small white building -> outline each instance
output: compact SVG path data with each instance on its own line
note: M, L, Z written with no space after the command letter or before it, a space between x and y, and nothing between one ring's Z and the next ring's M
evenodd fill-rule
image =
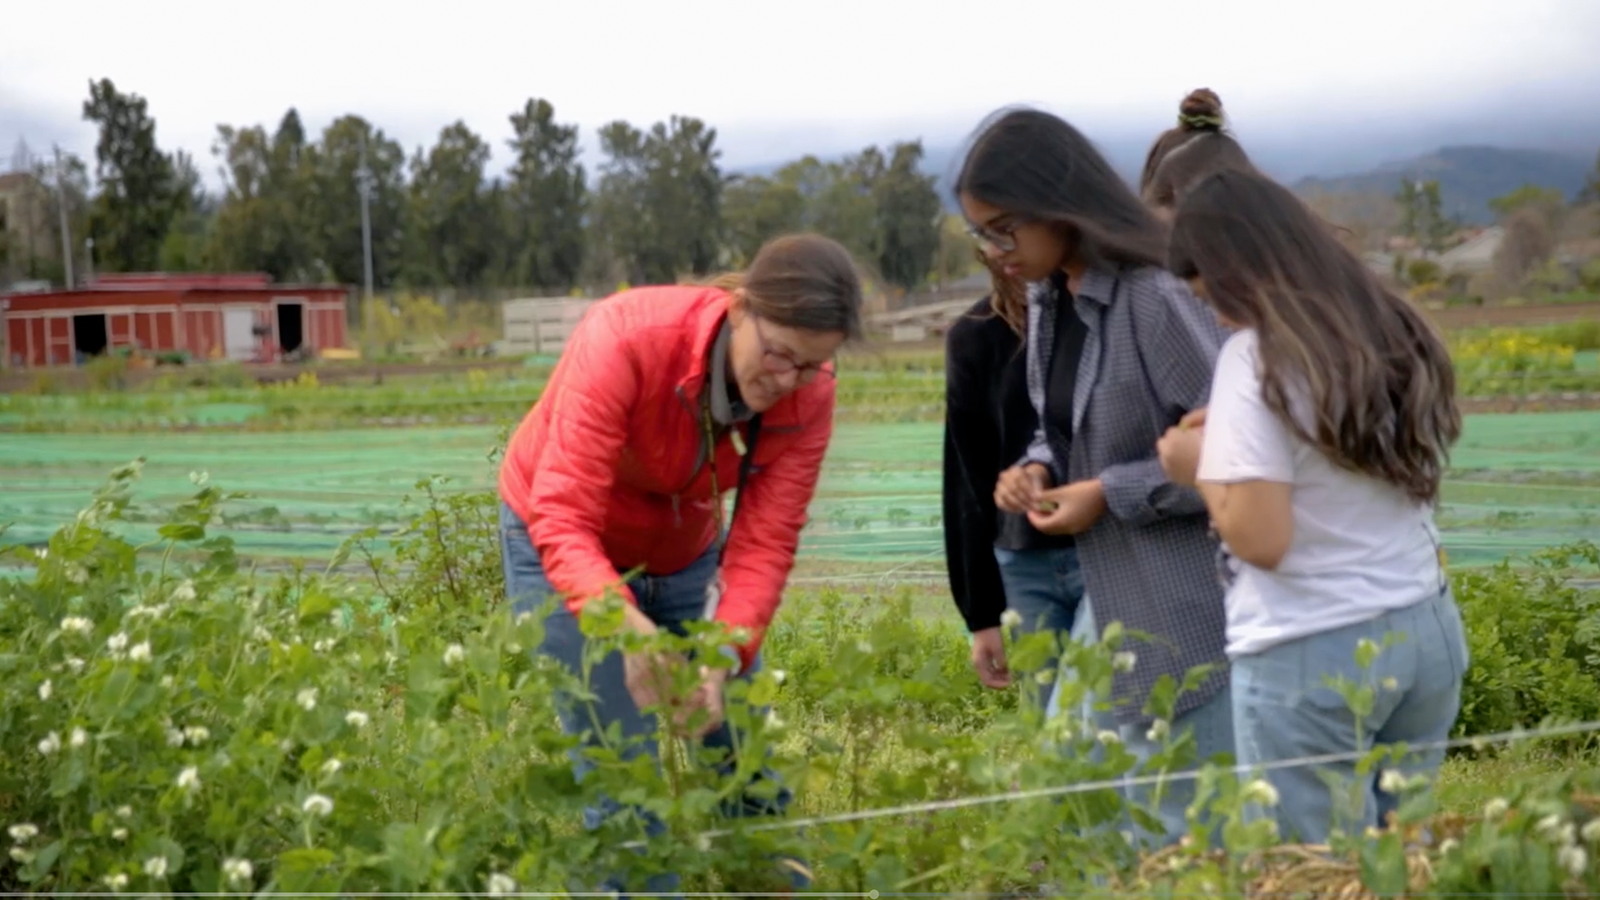
M513 299L502 303L502 342L497 351L500 355L560 354L568 337L583 315L595 301L590 298L558 296Z
M1503 242L1505 236L1504 229L1493 225L1439 256L1437 261L1443 271L1447 273L1472 274L1487 270L1492 266L1495 255Z

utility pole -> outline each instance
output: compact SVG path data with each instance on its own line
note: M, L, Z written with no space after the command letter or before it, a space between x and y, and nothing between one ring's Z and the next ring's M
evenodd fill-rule
M356 174L357 186L360 193L364 275L363 329L368 340L371 341L371 311L373 300L373 266L371 242L370 205L374 178L367 161L367 138L363 135L360 148L359 165Z
M59 224L62 246L64 273L64 287L69 290L75 286L73 271L73 250L67 208L68 199L66 190L64 166L59 145L54 145L54 155L58 195Z

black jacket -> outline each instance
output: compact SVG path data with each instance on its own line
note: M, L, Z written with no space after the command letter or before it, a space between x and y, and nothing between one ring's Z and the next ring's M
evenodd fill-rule
M1048 536L1034 529L1025 516L1001 512L994 506L993 493L999 473L1023 457L1036 427L1037 416L1028 397L1024 346L1020 337L998 316L993 315L986 296L952 324L945 337L947 386L943 460L943 523L948 575L953 598L970 632L998 626L1006 601L994 548L1018 550L1072 545L1071 536Z

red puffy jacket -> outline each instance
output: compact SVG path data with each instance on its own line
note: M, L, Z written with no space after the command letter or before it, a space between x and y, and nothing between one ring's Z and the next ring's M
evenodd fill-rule
M593 305L574 329L542 395L510 439L498 479L501 497L525 521L549 581L575 614L585 601L612 588L636 603L619 574L642 564L647 573L668 574L684 569L712 545L717 527L709 467L705 465L699 401L709 376L708 354L727 313L729 293L713 287L667 286L627 290ZM750 640L739 648L742 669L750 665L779 604L831 435L835 393L834 379L824 376L800 387L764 413L746 493L728 538L717 619L750 632ZM741 457L725 434L715 450L717 485L724 492L736 486Z

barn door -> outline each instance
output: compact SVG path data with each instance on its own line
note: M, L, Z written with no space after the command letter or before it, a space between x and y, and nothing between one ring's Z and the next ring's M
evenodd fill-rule
M253 333L255 322L254 310L247 308L224 308L222 312L223 316L223 344L226 357L231 360L249 361L255 358L257 341Z

